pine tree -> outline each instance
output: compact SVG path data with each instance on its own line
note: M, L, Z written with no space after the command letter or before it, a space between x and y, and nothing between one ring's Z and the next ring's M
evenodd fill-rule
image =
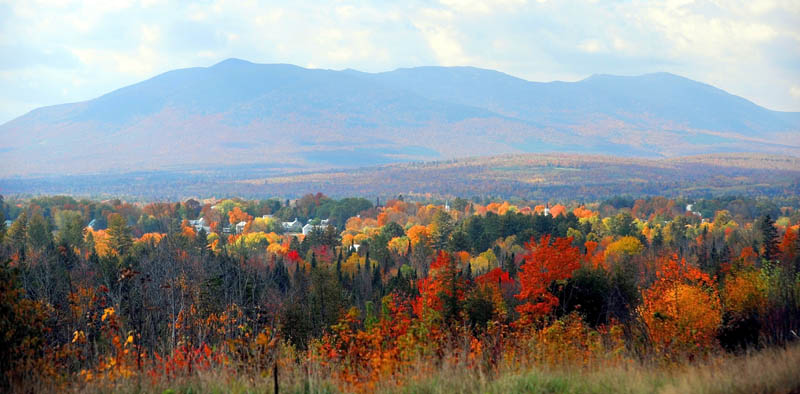
M127 224L127 222L123 216L117 213L109 215L109 224L108 230L109 238L109 245L119 256L123 256L128 253L133 244L131 236L131 229Z
M27 240L29 247L33 250L42 251L50 247L53 243L52 234L49 226L47 222L41 214L37 212L33 215L28 223L27 230Z
M5 215L2 208L2 196L0 196L0 244L2 244L7 228L6 230L5 221Z
M512 252L506 261L505 268L504 266L505 271L507 271L511 277L515 277L517 272L517 268L515 260L515 254L516 253Z
M336 272L338 281L341 282L342 278L342 273L341 269L342 259L343 257L341 248L340 247L338 254L336 265Z
M382 296L382 279L380 273L380 269L378 265L377 265L373 268L372 283L373 292Z
M24 260L27 231L27 224L28 222L26 213L22 212L13 223L8 231L8 236L6 240L7 244L9 244L13 253L19 254L20 259Z
M771 261L777 257L778 249L778 234L773 221L769 214L767 214L759 220L759 229L761 233L761 254L764 259Z

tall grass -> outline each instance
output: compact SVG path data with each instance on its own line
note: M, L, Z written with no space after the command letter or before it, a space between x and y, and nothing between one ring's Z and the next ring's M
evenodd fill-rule
M800 343L789 347L768 349L739 356L720 355L703 362L665 366L652 366L637 364L588 370L565 367L552 368L536 367L522 371L505 370L495 371L491 375L458 365L442 365L431 374L431 365L420 365L404 374L381 382L378 386L361 388L364 392L445 394L456 393L697 393L800 393ZM267 373L254 376L217 370L168 381L153 382L134 378L109 386L91 384L72 388L77 392L101 393L106 392L137 393L141 392L170 393L272 393L272 375ZM289 365L280 372L281 393L339 393L342 386L333 377Z

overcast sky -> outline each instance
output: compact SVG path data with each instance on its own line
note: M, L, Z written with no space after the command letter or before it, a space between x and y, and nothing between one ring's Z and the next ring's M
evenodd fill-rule
M772 109L800 111L800 0L706 1L599 1L491 0L391 1L265 2L241 0L175 1L146 0L140 1L0 0L0 123L41 106L88 99L175 68L209 66L232 56L259 63L290 63L312 68L353 69L374 72L421 65L467 65L494 69L533 81L578 80L595 73L630 75L666 71L711 84Z

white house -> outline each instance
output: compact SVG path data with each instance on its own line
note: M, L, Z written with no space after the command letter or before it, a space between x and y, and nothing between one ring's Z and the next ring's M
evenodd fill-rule
M686 211L691 213L696 216L701 217L702 217L702 213L694 211L693 210L693 204L687 204L686 209Z
M243 221L239 221L235 226L235 231L237 234L241 234L244 230L247 223L248 222Z
M195 231L200 232L200 230L204 230L207 234L211 232L210 226L208 226L206 221L204 218L200 218L196 220L190 220L188 221L189 225L193 227Z
M321 221L319 225L313 225L309 223L302 227L302 233L304 236L313 231L316 229L322 230L326 229L329 225L329 219L325 219Z
M291 222L283 222L281 223L283 228L285 232L295 233L303 231L302 230L302 224L296 217L295 220Z

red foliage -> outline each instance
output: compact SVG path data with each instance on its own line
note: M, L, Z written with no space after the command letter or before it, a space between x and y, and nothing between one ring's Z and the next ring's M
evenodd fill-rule
M298 252L294 250L290 250L287 254L287 258L292 262L298 263L301 259L300 256Z
M523 314L531 314L535 316L541 316L549 314L554 307L558 305L558 298L551 294L548 290L552 283L570 278L575 270L579 268L581 255L578 249L572 246L572 237L566 238L557 238L551 245L550 241L551 237L547 235L542 237L538 245L533 239L525 245L529 252L525 257L525 262L522 266L519 275L522 290L514 297L528 302L517 307L517 311Z
M479 276L475 279L477 283L482 284L505 284L514 283L513 279L510 277L509 273L504 271L498 267L484 274Z
M798 235L796 230L791 227L787 227L784 236L779 244L779 248L781 256L781 260L787 263L794 261L796 257L800 246L798 243Z
M460 300L464 299L463 287L459 280L457 267L455 262L447 252L440 251L436 259L431 265L428 277L418 280L418 288L420 295L415 301L413 307L414 313L418 316L422 317L426 310L431 309L438 312L442 311L442 303L441 296L455 297Z

